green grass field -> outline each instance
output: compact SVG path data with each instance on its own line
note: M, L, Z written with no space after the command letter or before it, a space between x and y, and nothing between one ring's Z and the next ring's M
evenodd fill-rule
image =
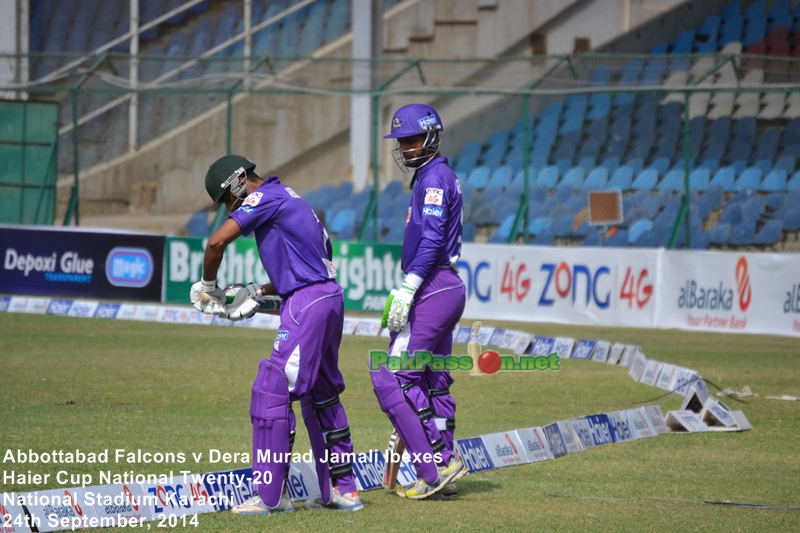
M800 395L800 341L790 338L536 324L484 323L544 334L639 344L648 358L692 368L719 387L738 390L747 385L758 395L742 404L726 399L730 408L743 410L754 428L748 432L670 435L599 447L553 460L469 475L459 482L460 497L453 501L407 501L383 490L362 492L363 512L305 511L300 503L295 513L263 517L249 517L223 513L199 516L198 531L392 531L407 533L417 531L800 531L800 403L765 399L771 395ZM101 451L117 449L208 454L209 449L231 452L250 452L249 398L258 361L270 353L274 331L0 313L0 360L3 364L0 391L0 454L9 449ZM680 408L681 397L661 397L664 391L632 382L625 368L587 361L564 360L560 372L510 372L478 377L458 372L452 391L458 402L458 438L546 424L571 417L630 408L647 403L661 403L664 412ZM373 394L365 363L369 349L385 349L386 339L350 337L343 341L340 364L348 387L343 397L356 450L385 449L390 427ZM106 467L152 474L181 467L150 465L119 466L112 464ZM247 466L193 461L187 469L204 472ZM706 500L756 503L777 508L762 509L706 504ZM42 486L0 484L0 491L28 491L59 487L52 483ZM63 465L26 466L35 473L56 473ZM97 473L98 465L70 466L70 473ZM310 449L300 423L295 451ZM453 351L466 354L463 344Z

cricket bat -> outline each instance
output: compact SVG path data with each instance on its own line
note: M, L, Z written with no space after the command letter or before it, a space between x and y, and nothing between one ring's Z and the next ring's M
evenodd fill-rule
M481 351L481 347L476 339L481 327L481 321L476 321L472 328L470 340L468 344L468 351L473 363L472 368L470 371L470 375L476 376L477 375L484 375L484 372L481 371L478 365L479 358Z
M387 453L383 478L383 486L393 491L397 482L397 478L402 459L403 454L405 450L405 445L399 435L394 431L390 437Z

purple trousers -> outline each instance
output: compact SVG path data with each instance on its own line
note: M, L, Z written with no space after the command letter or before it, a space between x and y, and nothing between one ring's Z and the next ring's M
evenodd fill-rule
M254 471L272 471L273 482L269 485L260 485L258 489L263 501L270 507L278 504L289 461L276 461L271 455L265 463L258 461L257 449L268 450L287 449L289 440L295 429L295 417L289 406L291 401L299 401L317 463L317 470L321 485L332 482L342 493L356 491L355 479L350 463L339 461L322 462L326 451L332 457L350 457L353 451L346 414L337 396L345 390L344 379L338 367L338 353L342 336L344 313L343 290L335 281L314 284L300 289L283 301L281 311L281 325L269 361L262 361L253 386L253 390L266 390L274 376L269 375L276 368L282 371L288 385L285 401L288 411L288 431L269 431L270 424L264 424L250 409L253 423ZM284 472L282 479L275 479L278 469ZM321 491L324 495L330 490L321 486Z
M453 330L462 316L466 301L466 289L464 283L454 270L447 268L433 268L416 293L409 315L408 326L399 333L391 332L389 355L398 355L405 350L411 355L418 350L428 351L435 355L451 355ZM414 409L418 413L430 412L433 416L422 421L422 426L434 452L441 452L442 458L440 465L448 463L453 453L456 402L448 390L454 379L447 370L432 370L429 366L423 371L396 371L395 375Z

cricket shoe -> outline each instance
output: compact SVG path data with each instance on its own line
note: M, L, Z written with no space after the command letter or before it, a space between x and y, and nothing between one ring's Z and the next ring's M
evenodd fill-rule
M440 491L429 496L428 499L437 500L450 500L455 498L458 494L455 483L449 483ZM395 494L403 498L406 498L406 492L414 486L414 484L410 484L406 486L397 483L395 486Z
M428 484L423 478L419 478L415 484L405 492L406 498L413 499L422 499L427 498L446 489L449 484L453 483L462 477L467 473L467 468L462 461L454 456L446 466L442 467L437 467L439 475L437 481L432 484Z
M288 495L288 491L284 490L279 503L277 507L273 508L267 507L263 502L258 494L255 495L239 505L233 507L231 511L236 514L253 515L263 515L281 512L293 512L294 508Z
M321 496L305 502L305 508L310 509L321 509L344 510L355 512L364 508L357 491L341 494L338 488L334 487L331 492L331 501L327 504L323 503Z

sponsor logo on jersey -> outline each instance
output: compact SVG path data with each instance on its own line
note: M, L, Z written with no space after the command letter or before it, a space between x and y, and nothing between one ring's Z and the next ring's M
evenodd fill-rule
M247 196L243 202L243 205L254 206L258 205L263 197L263 193L259 192L253 192Z
M444 215L444 209L440 207L436 207L424 206L422 210L422 216L433 216L441 219Z
M429 205L435 205L442 206L443 195L444 191L442 189L434 188L426 188L424 204Z
M289 187L285 187L285 189L292 198L296 198L297 199L301 198L298 194Z

